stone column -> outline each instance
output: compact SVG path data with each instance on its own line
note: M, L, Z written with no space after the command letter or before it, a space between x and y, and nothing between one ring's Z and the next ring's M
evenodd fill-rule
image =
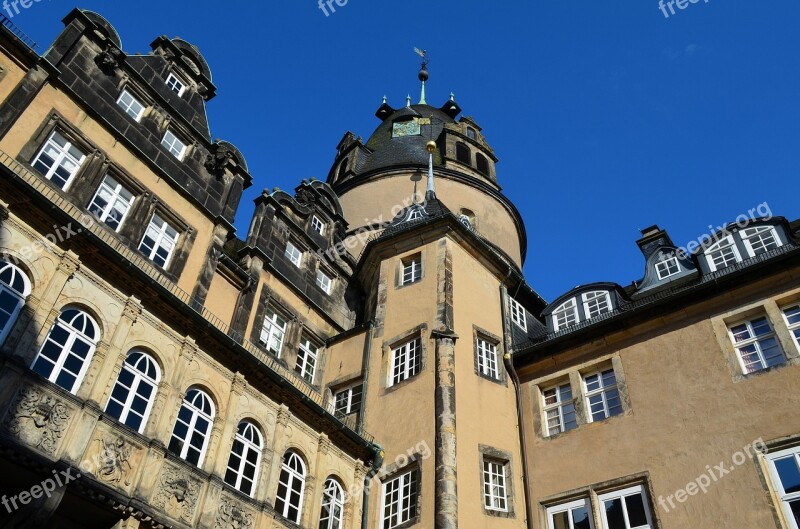
M238 428L238 421L235 420L239 413L239 404L247 386L247 382L241 373L237 372L233 376L225 415L225 419L233 419L224 421L221 427L221 440L219 454L212 469L215 474L224 477L226 471L231 448L234 441ZM209 454L211 454L212 446L209 446ZM222 419L221 414L217 415Z
M435 391L435 419L436 435L435 458L435 529L458 529L457 466L455 362L455 345L457 337L452 330L446 329L441 331L434 331L431 336L436 340L435 353L436 382Z

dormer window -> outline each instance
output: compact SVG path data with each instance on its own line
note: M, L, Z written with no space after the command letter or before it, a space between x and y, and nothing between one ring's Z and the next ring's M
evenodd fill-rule
M776 233L774 227L770 226L762 226L744 229L739 232L750 257L754 257L760 254L779 248L782 244Z
M512 298L509 298L509 302L511 317L512 321L521 329L524 331L527 331L526 313L524 309L521 304Z
M161 143L163 147L164 147L179 160L183 160L187 148L186 144L182 141L171 131L167 130Z
M467 136L469 139L476 140L477 135L475 129L468 127L467 130Z
M578 317L577 306L575 298L573 298L560 305L553 313L553 324L556 331L575 324L578 322Z
M170 73L166 81L167 86L180 97L184 94L187 85L174 74Z
M728 235L707 249L705 255L711 271L715 271L723 269L742 260L732 235Z
M311 225L312 229L320 235L324 235L325 225L323 221L318 217L314 214L311 221Z
M595 291L583 294L583 300L585 312L587 319L591 319L611 311L611 306L610 297L607 291Z
M679 273L680 269L679 263L677 257L673 256L665 259L661 261L656 264L656 269L657 275L659 280L663 280Z

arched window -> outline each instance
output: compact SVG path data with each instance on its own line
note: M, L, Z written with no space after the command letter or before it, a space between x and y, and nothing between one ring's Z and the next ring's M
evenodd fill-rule
M0 344L2 344L13 326L31 290L29 279L21 269L5 261L0 260Z
M587 319L591 319L600 315L610 312L612 309L609 293L606 291L591 291L583 294L584 311Z
M152 357L140 350L132 350L128 355L116 382L105 411L114 418L141 433L143 430L152 407L160 377L160 368Z
M559 330L577 323L579 318L575 298L571 298L554 310L552 315L554 330L558 331Z
M87 370L99 339L99 328L94 319L85 312L76 308L68 307L63 309L59 317L49 332L43 344L32 365L32 370L74 394L79 386Z
M181 405L169 445L169 450L188 462L200 467L206 452L208 445L209 436L214 417L214 405L210 397L204 391L194 388L188 391Z
M710 246L705 250L705 256L710 269L714 271L720 270L738 262L741 261L741 256L732 235L728 235Z
M324 487L320 518L319 529L341 529L343 524L344 495L344 491L341 485L333 478L329 478L325 483Z
M476 167L478 171L483 174L488 176L490 175L490 171L488 159L481 153L476 153Z
M295 523L299 523L300 521L305 484L306 469L305 464L300 456L296 453L288 450L284 456L283 461L275 504L275 510L283 517Z
M232 447L225 476L225 482L245 494L253 496L261 460L263 445L262 435L254 424L248 421L243 421L239 423L237 431Z
M471 151L467 145L461 142L456 142L456 157L457 161L468 165L472 165L472 160Z

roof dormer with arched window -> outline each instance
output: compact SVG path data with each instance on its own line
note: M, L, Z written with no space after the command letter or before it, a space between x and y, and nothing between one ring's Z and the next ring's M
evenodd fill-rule
M559 332L583 322L595 319L612 312L625 302L624 295L621 288L613 283L597 283L578 287L558 298L543 311L542 316L546 319L549 332Z
M736 224L732 223L716 233L714 237L699 247L695 254L700 268L705 273L711 273L719 271L746 260L777 250L790 242L784 225L785 221L781 218L773 219L757 219L749 222Z

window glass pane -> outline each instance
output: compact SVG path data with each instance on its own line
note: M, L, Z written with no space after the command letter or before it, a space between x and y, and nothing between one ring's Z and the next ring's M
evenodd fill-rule
M604 503L605 516L607 521L608 529L627 529L625 522L622 505L622 500L619 498L615 498L610 500L606 500Z
M585 507L580 507L572 510L573 521L574 529L591 529L588 509Z
M784 458L775 461L775 466L783 487L787 494L798 492L800 492L800 470L798 467L796 456L792 455L791 456Z
M792 513L794 521L797 526L800 526L800 499L792 501L789 502L790 509Z
M640 493L631 496L627 496L625 499L629 522L631 527L647 526L647 519L643 499Z

